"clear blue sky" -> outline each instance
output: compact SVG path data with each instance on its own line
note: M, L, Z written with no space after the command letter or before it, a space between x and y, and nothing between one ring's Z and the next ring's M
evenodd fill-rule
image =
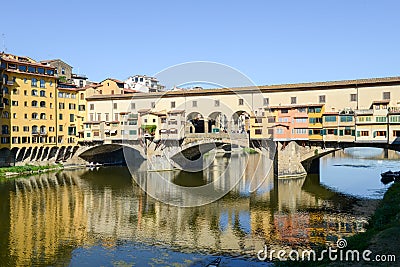
M338 1L217 1L213 0L191 1L105 1L38 1L5 1L2 5L0 34L4 34L7 52L29 56L37 60L61 58L74 67L74 71L85 74L92 80L100 81L107 77L123 79L133 74L143 74L152 75L169 66L189 61L214 61L232 66L250 77L257 85L349 79L400 75L400 1L389 1L346 0Z

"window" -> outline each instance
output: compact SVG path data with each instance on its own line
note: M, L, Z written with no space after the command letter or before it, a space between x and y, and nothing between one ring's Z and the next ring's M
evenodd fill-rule
M43 108L47 107L46 106L46 102L45 101L41 101L40 103L40 107Z
M336 116L331 115L329 116L325 116L324 118L326 123L327 122L336 122L337 121Z
M62 68L61 70L61 74L64 75L65 75L65 68Z
M262 118L255 118L255 123L262 123Z
M40 88L45 88L45 81L46 80L42 79L40 81Z
M28 72L32 73L36 73L36 68L32 66L29 66L28 68Z
M400 131L398 130L393 130L393 137L400 137Z
M257 135L261 135L262 133L262 129L255 129L255 134Z
M129 135L137 135L137 130L129 130Z
M400 116L398 115L394 115L390 116L390 122L400 122Z
M326 101L326 96L324 95L320 95L319 98L319 103L325 103Z
M311 124L322 123L322 118L309 118L309 123Z
M97 116L97 121L101 121L101 113L98 113ZM71 113L71 115L72 115L72 114Z
M38 66L37 71L39 74L44 74L45 73L44 68L40 67L39 68Z
M75 110L76 108L76 104L70 103L69 104L69 110Z
M39 113L32 113L32 119L36 119L34 120L39 119L38 114Z
M26 107L28 106L28 102L26 100L24 103L25 108Z
M295 122L298 123L307 123L307 118L295 118Z
M31 95L34 96L38 96L38 91L34 89L34 90L31 91Z
M386 122L386 117L381 116L377 116L379 117L376 117L376 122Z
M59 109L64 109L65 108L65 104L63 103L59 103Z
M220 105L220 100L215 100L214 102L214 106L217 107L221 106Z
M94 110L94 104L90 104L90 110Z
M18 106L18 101L12 101L12 106Z
M119 115L120 114L116 113L114 115L114 120L117 121L118 121L119 117Z
M291 97L291 104L296 104L297 102L297 97Z
M84 100L84 93L80 93L80 100Z
M38 107L38 102L36 101L32 101L31 104L32 107Z
M283 129L281 128L277 128L276 130L276 134L283 134Z
M59 130L60 132L63 131L63 125L59 125Z
M113 103L113 109L117 109L118 106L117 103Z
M135 111L136 107L135 103L131 103L130 106L133 111L134 109Z
M78 108L79 111L85 111L85 105L79 105Z
M269 104L269 98L264 98L263 100L264 106L268 106Z
M63 92L59 92L58 95L59 98L63 98L64 97L64 93Z
M29 126L23 126L23 131L25 132L29 132Z
M357 101L357 94L350 94L350 101L354 102Z
M49 83L50 88L51 86L52 88L53 83L51 80Z
M352 122L353 120L353 116L340 116L340 122Z
M36 78L32 78L31 82L31 86L33 87L37 87L37 79Z
M12 127L13 131L14 132L18 132L19 131L19 127L18 126L14 126Z
M46 118L46 114L45 113L41 113L40 115L40 119L43 120L47 119Z
M43 90L40 91L40 96L43 97L47 96L46 95L46 92Z
M74 114L70 114L70 122L74 122L75 121L74 118Z
M287 109L283 109L282 108L281 113L285 113L283 114L288 113L288 110Z
M28 114L24 114L24 119L28 119Z
M244 100L243 99L239 99L238 105L244 105Z
M374 137L386 137L386 131L375 131L374 133Z
M383 100L390 100L390 92L383 92Z
M71 94L71 98L74 99L76 99L76 94Z
M176 105L175 101L172 101L171 104L171 108L175 108Z
M18 71L25 72L27 71L27 66L21 65L19 65L18 69L20 70Z
M15 113L13 113L13 118L16 119L17 118L17 114Z
M105 121L109 121L109 113L105 113Z
M197 107L197 101L192 101L192 107Z
M151 108L155 108L155 102L151 102Z
M59 114L59 120L63 120L63 114Z

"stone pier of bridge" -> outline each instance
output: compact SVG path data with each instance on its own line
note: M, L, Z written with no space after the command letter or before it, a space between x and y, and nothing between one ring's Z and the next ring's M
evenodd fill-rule
M330 153L331 153L339 148L325 148L322 142L317 142L313 143L309 142L305 143L298 143L295 141L288 142L277 142L277 149L275 159L275 175L281 178L287 178L297 176L305 175L308 173L319 173L319 158Z

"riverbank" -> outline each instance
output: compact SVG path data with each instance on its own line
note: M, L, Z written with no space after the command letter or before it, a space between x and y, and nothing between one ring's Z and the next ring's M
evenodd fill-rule
M28 175L45 172L61 170L65 167L61 164L56 164L39 166L28 164L27 165L19 166L4 167L0 168L0 179L8 178L12 178L21 176Z

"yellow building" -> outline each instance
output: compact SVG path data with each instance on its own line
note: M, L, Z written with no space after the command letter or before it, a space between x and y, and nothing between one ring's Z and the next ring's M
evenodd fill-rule
M56 119L56 87L57 81L54 72L54 68L48 65L36 62L31 58L2 53L4 54L0 54L1 62L0 70L2 79L0 80L1 92L1 101L0 105L1 119L1 130L0 148L7 148L11 149L15 148L57 146L55 123Z
M309 140L314 140L312 141L319 140L323 140L323 133L322 129L323 123L322 119L324 111L324 105L320 104L315 104L313 105L309 105L307 110L308 114L309 126L308 124L309 134Z
M72 86L68 84L61 84L61 82L57 88L57 116L56 120L57 128L57 143L60 145L76 145L78 141L79 136L78 131L83 129L83 122L86 116L79 117L79 99L78 90Z

